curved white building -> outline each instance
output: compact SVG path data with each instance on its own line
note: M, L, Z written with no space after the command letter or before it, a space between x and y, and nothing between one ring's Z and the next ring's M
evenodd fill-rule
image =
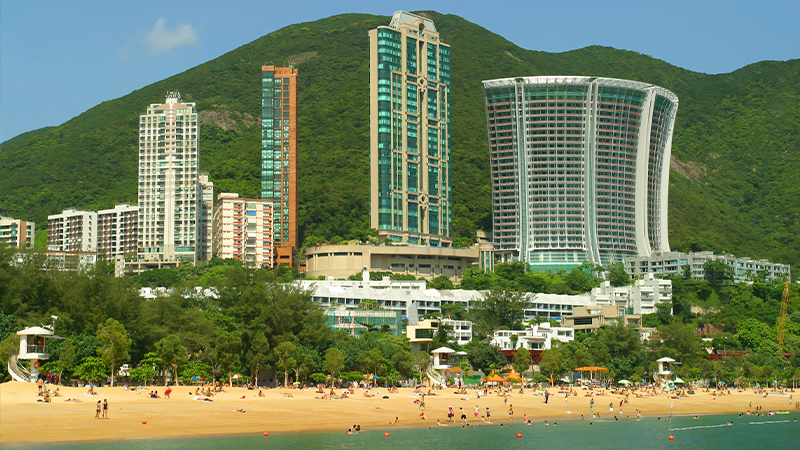
M493 215L493 238L498 256L503 260L521 260L540 270L570 269L585 261L606 265L633 256L649 256L655 251L669 251L667 220L669 169L672 135L678 103L677 96L664 88L636 81L579 76L541 76L484 81L492 175Z

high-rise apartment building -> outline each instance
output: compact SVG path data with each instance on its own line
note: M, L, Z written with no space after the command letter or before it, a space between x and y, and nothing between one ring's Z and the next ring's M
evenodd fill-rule
M139 133L139 174L138 185L139 215L138 258L143 261L197 261L198 237L200 224L198 216L200 212L201 188L199 184L199 154L198 150L199 128L198 112L195 103L183 102L178 91L171 91L167 95L165 104L150 104L145 113L140 114Z
M117 204L113 209L99 210L97 214L97 252L99 257L108 261L112 260L117 256L127 257L136 256L138 247L137 235L139 210L138 206L134 206L127 204Z
M431 19L398 10L393 16L389 25L370 30L370 120L371 226L377 229L381 241L389 238L396 241L437 246L449 246L451 242L450 137L450 47L440 41L439 33Z
M297 200L297 116L298 70L292 67L262 66L262 147L261 198L273 202L273 240L275 248L275 265L287 265L294 266L298 247Z
M484 81L492 176L493 220L493 240L500 259L526 261L535 269L569 269L585 261L605 265L637 256L649 256L656 251L669 251L667 228L668 183L672 136L678 104L677 96L664 88L636 81L578 76L542 76Z
M93 211L81 211L69 209L57 214L48 216L48 250L66 252L97 252L97 245L98 228L97 226L98 214Z
M212 256L213 225L214 209L214 184L210 181L207 173L199 173L199 185L200 199L198 207L197 258L197 262L210 260Z
M16 219L9 217L0 216L0 242L12 248L25 249L33 249L35 237L35 223L33 222Z
M273 221L272 214L273 202L265 199L255 199L239 198L238 194L226 193L221 193L218 197L214 218L213 250L216 257L225 259L230 258L235 258L244 262L247 267L260 268L273 268Z

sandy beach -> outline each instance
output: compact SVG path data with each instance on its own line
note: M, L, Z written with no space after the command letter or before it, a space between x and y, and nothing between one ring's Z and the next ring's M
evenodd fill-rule
M524 394L509 394L507 400L494 394L478 399L474 390L458 395L454 389L434 390L437 395L425 397L427 420L421 420L419 406L413 402L420 397L410 389L400 389L399 393L387 394L384 388L374 388L370 392L374 397L365 397L359 388L351 398L330 400L316 399L322 395L310 390L264 389L265 398L258 397L258 391L234 387L213 397L213 402L194 400L195 387L181 386L174 388L170 399L163 398L163 385L132 391L119 387L96 388L98 396L86 395L87 388L60 387L61 397L54 397L50 404L39 402L36 384L9 382L0 385L0 442L51 442L156 437L259 433L345 431L356 423L364 429L390 430L396 427L436 427L436 420L447 423L447 406L453 405L457 421L449 426L460 426L459 408L463 408L470 423L475 424L474 411L477 405L482 416L489 406L494 425L509 423L508 409L513 404L514 423L520 425L525 413L534 421L558 421L591 417L589 397L581 390L565 402L565 396L553 388L547 405L528 388ZM794 404L800 397L794 397L790 405L789 396L754 394L752 390L720 396L699 392L695 395L674 399L664 396L637 398L631 395L619 414L620 395L595 396L594 410L601 413L603 418L636 419L636 408L646 417L669 416L671 403L675 415L742 413L759 406L765 411L794 411ZM97 400L109 400L109 418L105 420L94 418ZM158 390L162 398L148 398L150 390ZM614 413L609 413L609 402L614 402ZM83 402L65 402L69 398L77 398ZM399 423L390 425L397 418Z

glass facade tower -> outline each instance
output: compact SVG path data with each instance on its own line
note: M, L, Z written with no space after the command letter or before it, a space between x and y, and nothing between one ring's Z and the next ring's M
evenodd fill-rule
M440 41L435 25L430 19L400 11L394 14L389 26L381 26L370 31L370 117L371 227L378 230L379 239L437 246L451 246L450 119L450 47Z
M493 238L498 256L504 261L519 260L528 262L533 269L546 270L570 269L585 261L605 265L637 256L649 256L656 251L669 251L667 228L667 211L670 152L678 99L672 92L654 85L626 80L573 76L551 76L492 80L484 82L492 174Z
M262 66L262 91L261 192L261 198L273 201L273 241L275 249L274 265L295 265L298 246L297 201L297 116L298 70L292 67Z

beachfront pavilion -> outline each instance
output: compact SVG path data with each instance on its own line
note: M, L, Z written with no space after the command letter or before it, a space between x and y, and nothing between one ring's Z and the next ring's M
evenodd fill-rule
M590 376L589 380L591 381L595 380L595 373L598 372L608 371L608 369L606 368L590 366L579 367L574 369L574 372L580 372L582 381L586 379L583 374L585 372L589 372Z

